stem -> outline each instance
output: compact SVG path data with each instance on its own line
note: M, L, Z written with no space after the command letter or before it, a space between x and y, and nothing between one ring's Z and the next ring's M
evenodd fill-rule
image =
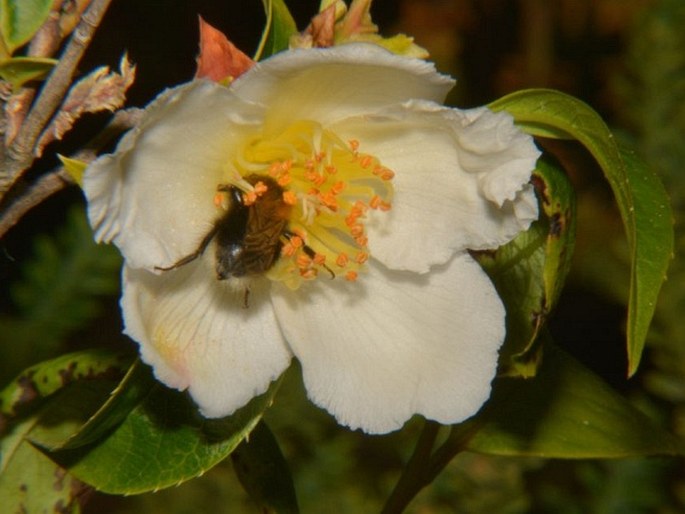
M54 171L42 176L29 186L21 196L11 203L7 210L0 219L0 239L8 231L30 210L55 193L59 191L68 185L74 183L64 169L64 167L60 167Z
M62 166L38 179L32 184L18 197L8 202L9 204L5 210L0 216L0 239L30 210L52 195L69 185L74 184L73 180L66 172ZM132 108L126 110L118 111L106 127L85 145L83 149L70 156L78 160L89 162L94 159L100 149L120 133L132 127L138 123L143 113L142 109Z
M93 0L74 32L57 65L51 74L8 151L0 173L0 196L4 194L23 172L30 167L34 159L33 150L37 139L63 99L72 82L76 67L90 43L93 35L101 20L111 0Z
M466 449L468 443L476 432L480 429L482 422L475 420L471 420L461 424L453 426L447 440L436 450L431 460L430 466L426 474L427 482L432 482L457 455Z
M423 429L418 439L412 455L406 465L401 476L381 512L381 514L392 514L401 513L421 489L431 482L426 480L426 473L428 469L429 460L436 438L441 427L439 424L431 421L426 421Z
M432 450L440 425L433 422L427 422L416 446L414 453L407 464L403 473L380 514L400 514L420 491L434 480L443 470L452 459L466 448L468 442L480 427L480 422L470 421L452 427L451 431L446 441L431 455Z
M0 144L0 160L4 160L5 148L11 145L18 132L35 97L36 86L26 84L10 96L5 107L6 123L6 130L4 136L4 146ZM61 40L58 11L62 8L64 0L54 2L50 14L47 19L34 35L28 46L27 55L31 57L50 57L58 50Z

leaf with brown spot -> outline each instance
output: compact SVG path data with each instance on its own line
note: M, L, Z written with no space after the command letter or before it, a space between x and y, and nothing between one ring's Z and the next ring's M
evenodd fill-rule
M557 91L542 89L520 90L490 104L489 108L495 111L505 110L512 115L520 128L531 135L566 140L577 140L591 153L601 168L614 194L624 226L631 254L631 272L627 327L628 376L632 375L637 370L656 305L657 298L673 253L674 238L673 227L673 215L667 194L659 178L631 151L620 146L604 121L591 107L576 98Z
M81 381L59 391L31 415L12 424L0 440L0 484L1 512L13 513L76 512L79 499L89 488L54 462L32 443L32 439L67 439L107 397L116 383L108 380L99 380L94 382Z
M48 397L74 381L83 380L105 379L123 375L131 363L130 357L104 350L89 350L65 355L51 360L40 363L22 372L19 376L0 391L0 418L10 420L32 406L38 400ZM7 420L0 424L0 435L2 435Z
M527 231L522 233L509 243L501 247L495 253L479 252L473 253L491 278L506 306L507 337L500 357L501 373L512 376L534 376L539 363L539 334L556 303L569 271L575 240L575 196L570 182L557 163L550 156L546 155L538 161L532 180L538 194L542 210L540 218Z

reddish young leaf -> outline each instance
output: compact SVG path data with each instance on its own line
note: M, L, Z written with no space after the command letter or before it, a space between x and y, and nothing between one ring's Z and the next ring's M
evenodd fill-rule
M216 82L234 79L244 73L254 65L254 61L230 42L223 33L209 24L199 17L200 29L200 52L197 58L197 65L196 78L207 78Z
M314 17L305 31L306 34L310 35L312 39L312 43L314 47L329 47L334 45L334 34L336 19L336 5L332 4Z

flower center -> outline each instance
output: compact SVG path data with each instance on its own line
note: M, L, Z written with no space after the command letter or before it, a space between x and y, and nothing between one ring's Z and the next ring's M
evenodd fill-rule
M248 141L233 163L240 176L231 183L243 191L243 204L248 205L259 200L264 183L255 184L254 175L269 177L282 188L283 201L292 207L285 230L281 237L282 246L278 260L267 273L267 278L284 282L289 288L297 289L303 281L314 279L321 274L355 280L369 257L368 242L365 224L369 210L387 211L391 208L393 171L382 165L376 157L361 152L359 142L355 140L344 141L331 131L312 121L297 121L275 137L267 138L260 135ZM250 177L249 184L244 178Z

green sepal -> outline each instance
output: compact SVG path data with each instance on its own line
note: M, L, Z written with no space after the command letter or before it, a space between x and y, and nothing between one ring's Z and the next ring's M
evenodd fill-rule
M0 62L0 78L10 83L15 91L29 81L43 79L50 73L58 61L54 59L34 57L14 57Z
M30 40L38 29L46 20L50 12L54 0L0 0L0 34L5 47L4 50L9 56L18 48Z
M498 378L495 382L492 395L483 411L471 422L474 435L466 442L466 448L480 453L510 456L529 456L551 458L611 458L656 455L685 455L685 443L660 427L592 372L554 345L545 343L543 360L536 376L532 379L510 378Z
M297 33L297 26L287 6L283 0L262 0L266 15L266 24L257 50L254 56L255 61L262 60L271 56L281 51L288 49L291 36Z
M628 374L632 375L638 368L648 329L655 310L657 297L665 276L673 251L673 217L666 192L660 180L635 155L619 147L613 135L599 115L585 103L571 96L553 90L533 89L513 93L490 104L490 108L496 111L504 110L510 113L523 130L533 135L564 139L576 139L586 147L599 164L614 193L624 226L631 252L631 279L628 306L627 336Z
M93 444L74 449L51 452L50 456L72 475L98 490L112 494L136 494L174 486L204 473L226 457L246 438L259 421L264 411L271 403L280 383L276 381L267 392L255 398L245 406L229 417L218 419L206 419L200 415L197 407L186 394L168 389L159 384L155 385L142 402L129 412L123 421L104 438Z
M70 158L59 154L57 155L69 176L81 187L83 186L83 176L88 164L87 162L76 159Z
M297 514L299 510L294 486L287 462L282 453L275 437L264 421L261 421L250 434L235 450L231 455L236 473L241 483L250 496L257 504L261 512L284 514Z
M519 234L513 241L493 251L475 252L474 256L487 272L506 306L507 338L500 354L500 375L534 377L538 365L539 351L538 335L550 313L556 304L570 267L575 239L576 212L574 191L566 175L551 156L545 154L538 162L532 178L541 206L541 216L528 230Z

